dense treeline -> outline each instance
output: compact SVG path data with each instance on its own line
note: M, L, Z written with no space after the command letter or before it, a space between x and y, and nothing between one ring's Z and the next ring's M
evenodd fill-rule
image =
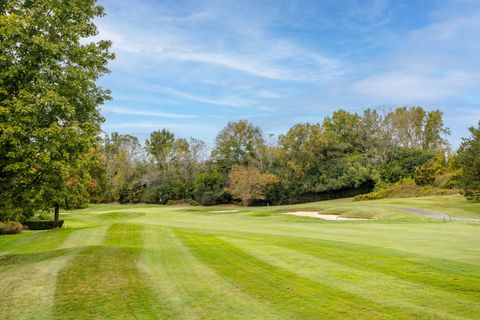
M97 85L98 78L109 72L107 62L115 57L110 50L111 42L94 40L98 33L94 20L104 15L104 10L95 0L55 1L38 0L34 1L10 0L0 2L0 220L25 220L37 212L54 208L56 226L58 222L60 207L77 208L92 202L118 201L124 203L175 203L182 201L211 204L236 201L245 204L281 204L358 195L356 199L373 199L391 196L441 193L453 188L460 188L469 199L480 199L480 128L470 128L471 136L464 140L456 155L450 152L445 138L449 133L438 110L427 111L420 107L402 107L386 112L369 109L360 115L341 110L335 112L320 123L298 124L279 137L275 143L267 143L262 130L246 120L231 122L217 135L213 149L207 153L205 143L193 138L189 140L176 137L166 129L153 131L143 145L135 136L113 133L100 138L102 118L98 107L110 98L110 91Z
M420 107L401 107L388 112L368 109L361 115L341 110L335 112L320 123L297 124L278 137L276 144L267 144L262 129L245 120L231 122L217 135L214 146L208 156L205 143L196 139L185 140L164 129L152 132L143 145L133 136L114 133L105 137L96 152L102 166L92 166L95 187L91 192L93 201L119 201L123 203L145 202L150 203L176 203L180 201L194 201L201 204L212 204L236 201L246 204L283 204L351 196L376 191L363 198L376 198L388 196L388 192L379 190L405 185L411 190L412 184L421 187L423 193L443 193L435 188L461 188L461 168L468 160L468 155L473 154L473 162L478 160L478 150L468 150L477 146L466 142L462 146L458 157L451 153L445 138L449 133L443 122L442 114L439 110L427 111ZM466 193L472 195L478 186L473 184ZM479 133L471 129L474 135Z

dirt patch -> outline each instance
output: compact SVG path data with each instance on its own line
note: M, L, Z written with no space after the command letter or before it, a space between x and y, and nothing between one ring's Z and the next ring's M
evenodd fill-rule
M370 219L358 218L352 218L342 217L338 215L330 214L320 214L317 212L302 211L298 211L296 212L292 212L282 213L284 214L291 215L308 217L319 218L325 220L341 221L350 220L368 220Z

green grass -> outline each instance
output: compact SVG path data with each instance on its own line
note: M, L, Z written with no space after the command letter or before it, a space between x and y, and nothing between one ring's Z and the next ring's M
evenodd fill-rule
M460 195L409 199L389 199L359 202L346 199L280 207L247 208L228 206L205 207L134 205L100 205L63 214L66 226L63 230L25 232L20 235L0 236L0 314L2 319L342 319L476 319L480 311L480 221L460 221L444 222L398 210L402 208L417 208L461 217L480 218L480 204L465 201ZM369 217L372 221L326 221L310 218L281 215L281 211L310 210L356 217ZM222 210L239 210L235 212L214 213Z

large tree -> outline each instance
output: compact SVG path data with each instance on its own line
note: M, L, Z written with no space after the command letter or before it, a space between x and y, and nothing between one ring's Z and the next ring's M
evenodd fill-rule
M234 122L229 122L225 128L220 131L215 140L215 146L212 152L212 156L219 164L221 166L223 171L227 172L233 165L247 165L258 164L262 158L261 154L265 146L265 141L261 129L246 120L241 120Z
M114 55L109 51L110 41L93 41L91 37L98 34L93 20L104 15L103 7L97 5L95 0L7 0L0 2L0 196L0 213L3 218L21 218L39 209L55 208L55 220L58 220L59 207L63 204L68 193L72 172L78 172L82 167L83 155L91 151L96 144L102 120L98 107L109 98L109 91L98 86L96 82L100 76L108 72L107 63Z

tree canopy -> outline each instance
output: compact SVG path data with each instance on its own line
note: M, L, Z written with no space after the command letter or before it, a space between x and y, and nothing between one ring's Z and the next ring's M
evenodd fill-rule
M87 39L98 34L93 20L104 15L103 8L91 0L54 1L50 0L10 0L0 2L0 198L0 211L2 215L27 216L35 209L64 205L73 180L80 182L78 175L85 167L86 156L96 145L102 119L98 107L109 98L109 91L95 84L100 76L108 72L107 62L115 56L109 51L110 41L92 41Z

